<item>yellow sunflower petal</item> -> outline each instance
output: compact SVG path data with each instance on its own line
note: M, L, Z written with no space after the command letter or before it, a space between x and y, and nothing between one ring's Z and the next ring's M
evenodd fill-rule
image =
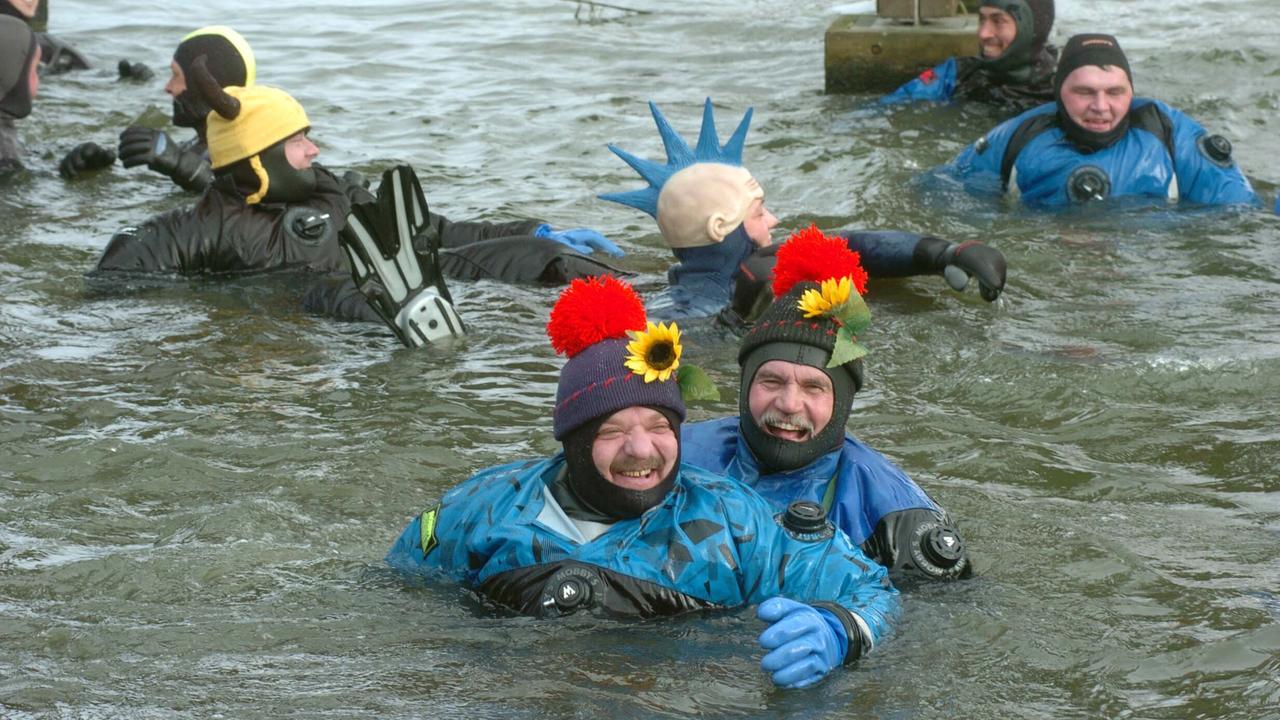
M648 322L645 332L627 331L631 340L625 348L629 354L624 363L627 368L648 382L656 380L666 380L678 366L682 350L679 340L680 333L675 323L669 324ZM653 362L655 350L657 354L657 363Z
M800 310L804 313L804 317L809 318L820 316L829 310L829 306L823 297L820 291L811 289L805 291L802 296L797 305Z

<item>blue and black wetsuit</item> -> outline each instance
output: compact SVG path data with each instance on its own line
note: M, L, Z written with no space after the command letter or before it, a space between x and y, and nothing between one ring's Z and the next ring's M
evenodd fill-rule
M973 572L948 514L898 466L848 433L841 448L828 453L798 470L765 473L740 432L738 416L681 425L682 461L745 482L763 496L776 511L800 499L824 504L832 521L873 559L897 573L922 574L942 578L965 577ZM953 533L957 557L933 558L933 541L947 543L948 532Z
M798 539L782 528L769 504L743 484L682 464L673 489L662 502L635 519L617 521L593 539L585 538L565 516L547 488L564 468L563 454L549 460L510 464L485 470L447 493L438 507L412 520L385 557L390 566L412 575L443 576L474 589L496 603L529 615L561 614L566 608L554 598L567 581L589 597L571 609L634 617L663 616L704 609L733 609L781 595L831 610L862 634L864 651L885 635L897 611L897 596L882 567L872 562L841 531L823 539Z
M976 56L953 57L926 71L880 99L880 103L885 105L919 101L945 102L958 101L974 101L1002 107L1016 114L1054 100L1053 75L1057 60L1057 49L1050 46L1042 49L1033 63L1017 76L1008 76L993 72Z
M698 247L672 249L678 263L668 269L668 286L654 296L648 305L648 312L654 319L663 321L713 316L728 304L741 263L756 249L743 227L739 226L721 242Z

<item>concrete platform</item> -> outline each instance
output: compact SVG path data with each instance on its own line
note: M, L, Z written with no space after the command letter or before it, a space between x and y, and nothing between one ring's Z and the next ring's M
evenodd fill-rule
M925 70L952 56L972 55L977 52L977 14L970 14L932 20L920 25L889 20L873 15L846 15L837 17L827 29L825 37L825 88L827 93L881 93L891 91Z

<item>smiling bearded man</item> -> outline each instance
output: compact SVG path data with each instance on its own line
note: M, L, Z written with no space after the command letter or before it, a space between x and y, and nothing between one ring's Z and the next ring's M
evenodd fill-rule
M817 502L829 512L834 524L898 578L954 579L972 574L964 544L946 513L914 481L888 459L845 432L854 397L863 384L863 347L856 339L871 317L860 295L868 281L857 254L850 251L842 237L827 237L813 227L792 236L778 251L773 284L774 301L743 339L738 357L741 368L740 416L684 425L682 429L683 461L744 481L780 510L797 501Z
M758 603L757 617L769 624L758 640L767 652L760 663L777 687L797 688L815 684L834 669L868 651L887 629L898 603L884 569L874 564L812 504L779 514L746 486L680 462L680 426L686 413L678 382L681 355L680 334L675 325L649 323L641 300L629 286L611 277L574 280L553 308L547 328L554 348L568 357L559 377L553 417L554 437L563 444L563 454L486 469L444 495L439 505L410 522L385 559L393 567L411 576L447 575L496 603L526 614L552 617L582 612L625 617L654 617L703 610L735 610Z

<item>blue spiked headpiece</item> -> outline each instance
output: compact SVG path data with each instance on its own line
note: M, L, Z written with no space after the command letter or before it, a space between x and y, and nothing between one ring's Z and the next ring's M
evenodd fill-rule
M640 158L610 143L609 149L637 172L650 186L639 190L600 194L599 198L639 209L656 219L665 238L674 248L706 245L721 241L745 219L747 208L754 199L763 197L763 191L742 165L743 148L753 111L750 107L727 142L721 146L716 129L712 103L709 97L705 102L701 128L696 147L692 148L672 127L653 101L649 105L667 156L666 164Z

